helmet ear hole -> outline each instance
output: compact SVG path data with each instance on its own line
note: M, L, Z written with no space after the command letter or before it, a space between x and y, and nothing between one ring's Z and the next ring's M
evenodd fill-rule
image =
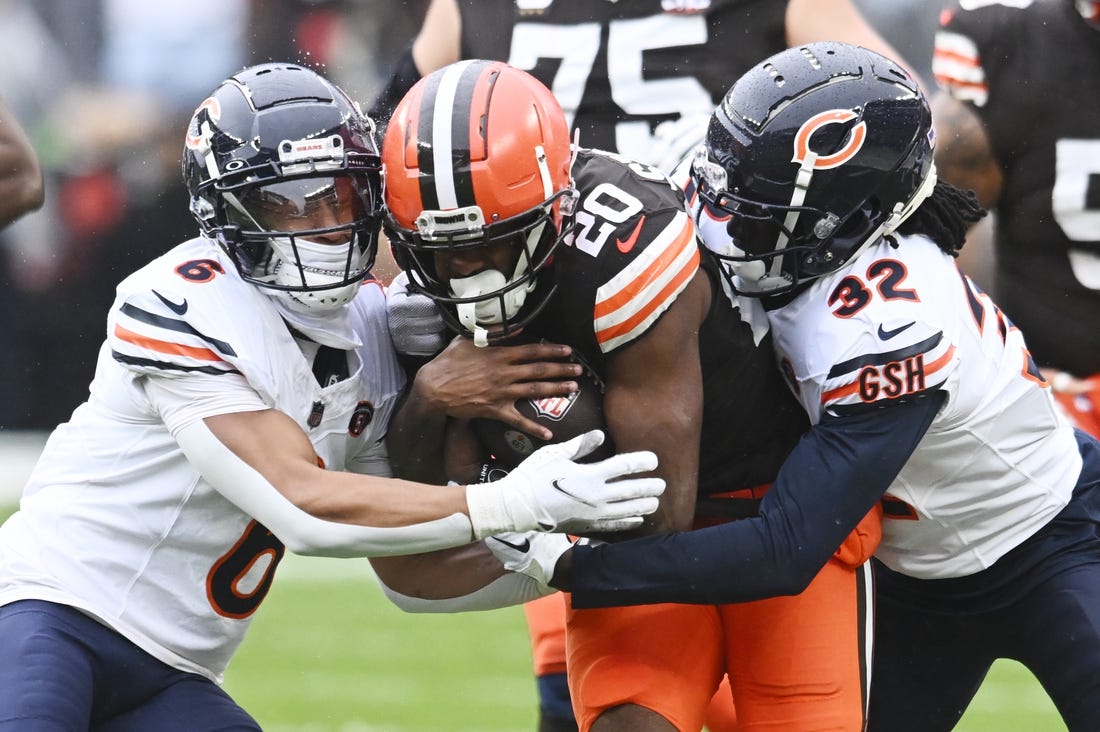
M866 201L854 212L841 222L831 238L843 240L854 240L870 232L870 222L878 218L881 208L876 197Z

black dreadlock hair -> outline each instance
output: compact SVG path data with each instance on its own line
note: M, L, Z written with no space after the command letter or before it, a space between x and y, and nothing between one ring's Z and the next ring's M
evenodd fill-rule
M964 243L968 228L985 216L987 212L981 205L972 190L959 188L943 181L937 181L933 192L897 230L901 235L922 234L933 240L942 251L956 258Z

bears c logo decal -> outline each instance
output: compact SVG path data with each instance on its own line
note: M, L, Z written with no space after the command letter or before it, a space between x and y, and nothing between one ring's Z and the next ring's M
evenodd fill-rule
M208 118L215 122L219 121L221 112L218 100L212 97L208 97L198 107L193 114L185 140L186 147L190 149L199 149L205 137L209 135L209 127L204 128L200 116L203 110L207 111Z
M866 140L866 122L861 122L852 128L848 139L844 147L831 155L818 156L810 147L810 139L816 131L827 125L845 123L857 118L857 114L849 109L837 109L823 112L812 117L802 125L795 136L793 161L819 170L831 169L842 165L856 155Z

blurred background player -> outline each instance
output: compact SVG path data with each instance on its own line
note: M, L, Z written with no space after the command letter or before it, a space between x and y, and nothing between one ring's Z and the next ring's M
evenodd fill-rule
M509 0L432 0L414 44L395 66L387 85L376 99L370 113L383 124L399 100L418 78L458 59L497 59L530 72L552 90L584 146L621 153L632 159L653 164L672 163L701 136L706 119L729 83L757 61L790 45L825 39L846 40L898 57L891 45L868 23L852 0L715 0L705 3L645 0L615 3L591 3L578 0L557 0L547 3L525 3Z
M886 516L875 563L876 629L868 730L879 732L935 732L953 729L996 658L1014 658L1035 673L1071 730L1096 729L1100 719L1100 443L1068 423L1030 357L1023 336L987 296L960 274L953 260L970 224L984 213L972 194L936 179L931 112L917 85L894 63L862 48L823 42L771 56L735 83L712 118L704 147L691 166L702 242L722 259L730 289L761 301L785 374L814 425L787 458L757 517L692 532L570 549L559 560L552 584L571 591L574 608L650 602L730 602L798 591L870 506L883 501Z
M0 230L27 214L42 207L45 196L44 178L38 157L26 133L8 105L0 97ZM15 321L15 297L13 288L4 285L4 272L7 268L0 251L0 312L8 314L8 323ZM0 403L10 404L12 396L22 388L12 379L2 379L0 386ZM0 355L0 377L4 372L3 363L9 359L16 346L10 333L0 340L0 350L4 350L4 355ZM5 408L0 407L0 426L2 426Z
M291 60L321 71L357 100L370 100L419 26L427 0L386 3L339 0L163 0L153 6L140 0L0 0L0 96L28 133L43 169L47 194L43 207L0 231L0 284L3 312L12 313L0 338L0 428L32 432L36 442L85 399L103 337L101 316L112 304L115 284L140 263L163 253L163 242L190 238L194 224L186 205L188 194L179 175L179 140L193 111L193 104L228 75L248 65L271 60ZM80 123L75 125L73 109L80 110Z
M595 447L590 436L536 454L508 477L512 493L498 493L495 485L433 487L389 479L385 427L405 383L389 341L383 290L369 279L380 221L382 187L373 124L343 92L310 70L285 63L246 68L221 84L195 111L185 137L183 172L202 234L167 251L120 283L89 399L54 431L23 493L19 509L0 530L0 730L259 730L259 726L217 684L268 590L284 550L327 556L370 556L456 546L520 524L584 531L588 523L616 528L641 524L637 516L655 509L661 484L653 479L608 483L615 475L653 470L653 455L624 456L581 467L568 460ZM562 485L586 498L575 500Z
M21 216L42 206L44 198L44 186L42 170L35 152L24 130L4 101L0 98L0 229L6 226Z
M963 4L946 12L935 43L934 72L944 92L933 100L940 140L936 155L942 178L975 191L984 205L996 211L992 289L999 304L1026 336L1032 353L1059 400L1082 427L1100 437L1100 331L1094 326L1100 317L1100 137L1100 96L1077 91L1080 80L1100 78L1100 3L1070 0L1036 0L1022 3ZM963 268L976 271L988 264L964 256Z
M580 131L580 143L586 147L610 151L669 170L702 137L708 117L732 80L763 58L794 44L826 39L850 41L898 58L892 46L869 24L853 0L715 0L705 3L634 0L616 3L557 0L547 3L527 3L510 0L432 0L414 43L394 67L388 82L373 104L370 114L383 126L403 95L420 77L458 59L497 59L526 70L550 88L563 108L570 127ZM568 699L564 697L563 612L560 596L551 596L525 608L532 633L542 710L559 716L569 709ZM416 298L394 299L401 312L390 315L405 324L406 333L417 327L432 332L432 310L423 308ZM423 352L438 352L444 342L423 338L416 348ZM416 327L418 317L430 322Z
M680 190L655 168L600 151L571 148L564 114L548 90L530 75L498 62L470 61L448 66L419 82L395 110L383 142L389 238L413 288L433 299L459 338L418 371L404 409L419 412L420 423L396 417L391 426L395 470L446 454L451 478L468 481L516 457L486 442L470 445L485 429L469 421L490 418L546 440L541 427L518 417L514 393L496 394L501 365L515 338L569 344L572 357L589 367L603 392L602 417L617 449L653 449L669 490L642 533L657 533L752 515L757 500L808 423L775 367L770 338L756 342L752 330L724 300L714 260L701 256ZM807 591L797 596L727 607L673 605L575 612L567 620L569 686L581 730L699 730L723 674L730 675L740 729L859 729L863 724L866 600L867 558L877 542L877 514L846 549L853 554L828 563ZM590 409L580 395L561 416L562 429L575 429L573 411Z

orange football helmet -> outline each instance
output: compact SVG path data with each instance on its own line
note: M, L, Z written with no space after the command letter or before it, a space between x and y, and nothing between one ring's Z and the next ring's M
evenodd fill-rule
M557 247L568 234L575 196L570 171L573 155L565 116L551 92L531 75L499 61L472 60L449 65L420 80L403 98L388 123L382 149L388 211L384 225L398 264L409 273L409 287L440 303L445 320L458 332L473 335L479 343L511 335L536 315L556 288L551 277L541 276ZM437 272L435 256L503 243L515 247L515 265L505 272L489 269L445 280Z

